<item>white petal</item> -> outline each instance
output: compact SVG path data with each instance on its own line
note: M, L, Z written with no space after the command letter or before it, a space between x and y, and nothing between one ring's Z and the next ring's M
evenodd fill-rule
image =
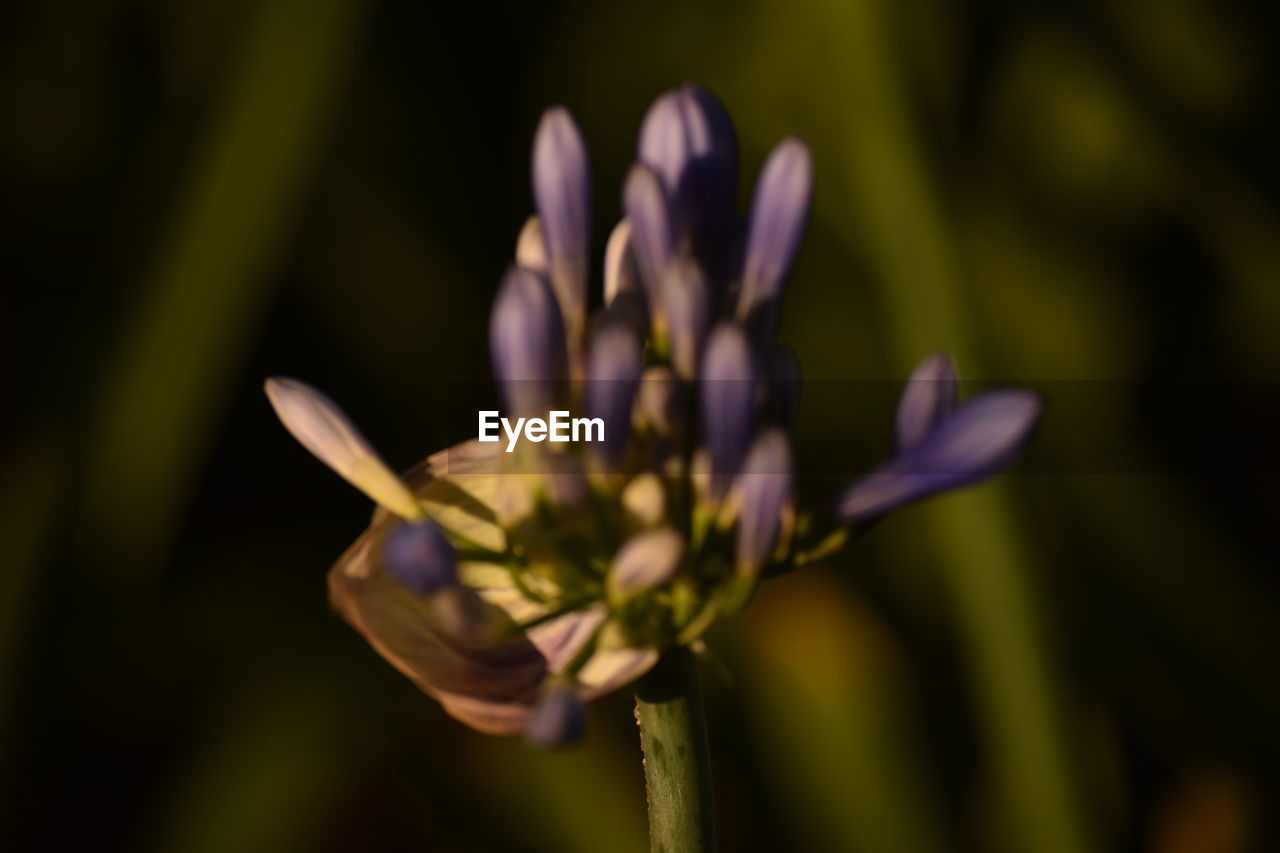
M392 472L336 405L321 392L299 381L285 378L271 378L266 381L265 390L278 416L290 433L307 449L341 476L380 505L404 518L417 519L423 517L423 511L399 477Z

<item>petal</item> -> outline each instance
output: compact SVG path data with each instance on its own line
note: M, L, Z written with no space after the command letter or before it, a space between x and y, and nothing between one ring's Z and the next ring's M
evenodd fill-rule
M415 523L399 525L388 535L383 546L383 561L388 572L405 588L419 594L425 594L457 583L457 553L438 525L425 519Z
M530 629L527 635L547 661L549 672L554 675L560 675L583 649L586 643L592 639L608 615L608 607L602 602L598 602L583 610L571 613Z
M578 679L585 689L583 698L589 700L609 693L637 679L654 666L658 661L659 653L656 649L615 648L597 650L578 674Z
M777 428L771 428L760 435L751 447L736 486L739 498L736 553L738 564L744 570L754 573L767 562L776 547L785 508L791 503L793 483L791 454L785 432Z
M638 141L637 159L657 173L682 216L685 226L697 235L712 230L731 217L736 196L738 163L737 141L730 119L721 104L709 92L694 84L685 84L662 94L652 105L643 120Z
M549 274L549 264L546 251L545 239L539 217L531 215L526 221L518 237L516 251L516 264L520 267L545 275Z
M637 524L647 527L658 524L666 515L666 493L662 478L650 471L638 475L629 481L620 494L620 504L632 520Z
M632 246L638 269L648 297L648 303L656 323L662 323L665 316L664 308L656 297L660 281L674 253L675 242L668 199L660 180L654 172L641 165L634 165L628 174L623 190L623 205L632 230Z
M626 454L630 437L633 406L644 366L642 342L632 329L622 323L608 323L596 330L589 344L585 401L588 418L600 418L604 425L604 442L593 446L611 468Z
M975 483L991 476L1011 464L1023 448L1042 412L1043 404L1038 395L1026 391L1008 390L989 392L974 398L936 426L919 442L891 459L870 475L851 486L842 496L838 505L839 514L847 523L876 517L898 506L947 490Z
M698 361L711 312L711 300L707 282L700 268L691 258L680 258L670 264L660 282L659 300L663 306L671 361L676 371L683 379L693 379L697 371Z
M625 218L617 224L611 233L606 247L605 260L604 301L606 306L610 306L621 293L640 292L639 271L633 245L633 233L631 223Z
M608 597L614 601L620 601L663 584L672 579L680 571L685 552L685 539L672 527L661 527L641 532L625 542L615 555L607 577Z
M585 317L591 210L590 170L586 145L571 115L562 107L553 107L544 113L535 135L532 163L533 192L544 235L554 291L570 331L580 331Z
M699 377L700 400L702 408L703 440L708 449L711 468L710 497L718 499L736 475L754 430L756 395L755 375L750 351L745 335L737 326L725 323L717 327L710 336Z
M543 748L559 748L580 740L586 732L587 718L585 706L570 687L562 686L550 689L539 700L528 720L524 731L525 737L531 744Z
M507 273L496 297L490 320L490 346L494 369L508 407L519 417L544 415L553 407L565 374L566 346L563 321L555 300L542 277L528 269L512 268Z
M504 641L478 641L473 637L458 637L445 632L432 609L430 597L417 596L398 583L371 556L396 520L386 518L374 524L343 556L329 574L330 597L335 609L387 660L431 696L448 693L491 702L529 702L546 675L546 660L533 644L521 635ZM453 587L460 595L472 598L467 609L484 610L493 622L507 624L506 636L514 635L514 627L500 609L484 602L476 592L463 587Z
M936 354L924 360L913 372L901 396L896 412L895 442L897 450L904 450L919 442L936 425L954 412L957 400L957 373L951 360L946 354Z
M812 165L808 148L800 139L791 136L774 149L764 166L751 209L737 312L736 317L758 333L770 336L775 331L781 290L799 247L807 218L812 187Z
M403 482L387 466L367 441L332 400L314 388L294 379L275 377L266 380L265 391L277 415L291 434L308 450L337 473L380 505L404 518L413 519L422 518L423 512Z

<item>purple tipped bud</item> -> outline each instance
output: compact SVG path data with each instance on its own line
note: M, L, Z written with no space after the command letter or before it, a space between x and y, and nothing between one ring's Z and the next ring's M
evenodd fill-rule
M676 208L681 212L682 223L696 238L731 223L737 187L738 155L736 137L729 117L719 102L707 91L696 85L686 84L663 93L652 105L644 118L639 135L637 159L659 175Z
M624 456L629 441L633 406L641 376L644 370L642 342L632 329L622 323L604 323L593 335L589 346L585 398L588 417L602 419L604 426L604 442L596 445L609 468L615 466Z
M417 594L426 594L457 583L457 556L454 548L437 524L429 520L399 525L388 535L383 547L383 560L386 570L403 587Z
M954 412L957 401L957 374L951 359L944 354L936 354L926 359L915 369L901 395L896 414L895 442L898 452L917 444L936 425Z
M538 274L526 269L512 268L505 277L494 304L490 324L490 346L493 365L507 405L518 416L544 416L557 398L565 375L566 349L563 320L554 298L544 279Z
M665 319L671 363L681 378L692 380L697 373L699 357L710 316L710 295L707 282L700 268L692 259L680 258L668 266L666 274L661 280L660 300Z
M591 213L590 167L585 143L571 115L562 107L553 107L544 113L535 135L532 162L533 192L545 240L552 284L568 328L575 333L580 333L585 319Z
M736 316L757 334L772 335L776 330L778 306L784 281L790 270L802 238L807 218L812 187L812 164L807 146L797 138L791 137L780 143L771 154L763 169L752 205Z
M725 323L713 330L704 355L699 378L699 386L702 414L703 440L708 449L711 467L710 497L718 500L737 473L754 431L756 404L756 386L751 354L745 335L737 326Z
M766 563L777 545L785 509L791 502L793 486L792 461L786 435L781 429L771 428L760 435L751 446L736 487L739 491L740 503L737 524L737 562L742 569L754 573Z
M662 277L675 252L675 241L668 198L657 175L645 166L634 165L628 174L623 191L623 205L632 230L632 249L655 321L655 328L660 331L664 328L661 324L663 312L656 295Z
M1042 413L1043 405L1038 395L1028 391L1007 390L989 392L973 399L939 422L914 444L896 455L870 475L852 485L841 497L838 506L839 515L847 522L861 521L879 516L896 507L944 491L976 483L1004 469L1017 458Z
M571 688L558 686L547 690L536 705L524 731L525 738L533 745L547 749L563 747L579 741L585 734L587 726L586 707Z
M545 241L540 221L537 216L531 216L526 221L518 237L516 251L516 262L517 266L545 275L549 273L549 263L547 258Z
M619 549L610 568L607 582L611 600L624 599L661 585L672 579L680 570L685 551L685 539L671 527L661 527L637 533Z

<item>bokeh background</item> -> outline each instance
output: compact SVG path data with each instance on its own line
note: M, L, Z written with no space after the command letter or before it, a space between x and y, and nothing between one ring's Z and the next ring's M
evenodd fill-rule
M303 452L276 423L260 390L265 374L296 374L333 393L399 467L459 438L439 417L447 381L487 375L487 308L530 205L527 150L540 110L559 102L574 110L593 149L598 235L611 225L642 112L661 89L695 79L719 94L740 128L744 202L769 146L789 132L810 141L817 175L813 220L789 294L784 332L816 380L898 380L932 350L954 351L966 376L1048 387L1052 405L1042 441L1020 475L896 515L836 561L767 584L750 609L711 638L734 680L706 673L723 850L1230 851L1278 849L1280 720L1277 468L1184 469L1183 454L1269 441L1257 418L1231 422L1208 390L1230 381L1265 391L1280 375L1280 13L1274 5L1186 0L917 0L434 4L364 0L64 1L6 5L0 15L0 430L0 846L10 850L266 851L638 851L646 848L640 753L626 695L598 704L586 744L561 755L475 734L448 719L327 610L323 572L366 522L368 503ZM825 395L802 407L799 456L816 470L842 437L830 424L854 409L881 437L853 455L867 465L888 441L891 395ZM1088 401L1054 427L1054 391Z

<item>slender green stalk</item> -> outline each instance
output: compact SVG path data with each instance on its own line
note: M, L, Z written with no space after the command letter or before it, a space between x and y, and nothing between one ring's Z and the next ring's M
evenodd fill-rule
M637 691L636 710L643 752L649 816L650 845L653 853L696 853L715 849L710 759L704 711L699 690L695 661L688 649L680 647L668 651L653 670L640 681Z

